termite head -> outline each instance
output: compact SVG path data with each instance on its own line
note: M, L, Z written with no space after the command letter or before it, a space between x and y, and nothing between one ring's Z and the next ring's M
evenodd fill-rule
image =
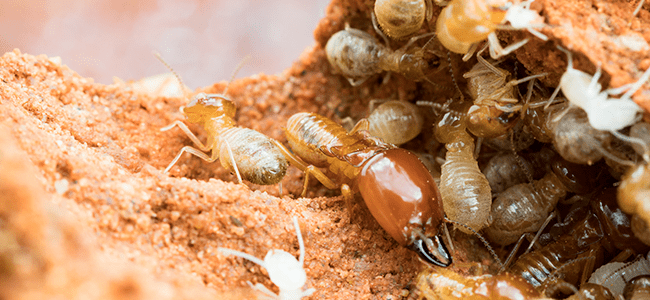
M381 226L399 243L414 250L427 262L436 265L445 267L450 265L452 261L451 255L442 241L439 228L444 217L441 195L432 177L429 172L415 154L403 149L395 148L378 153L363 164L361 171L357 178L357 182L363 198L372 214Z
M468 112L468 119L467 126L468 130L478 137L491 138L500 136L506 133L517 124L519 117L519 112L505 111L493 106L482 106L472 105Z
M236 111L236 107L234 103L228 99L220 95L207 95L203 93L200 93L193 98L188 105L183 108L183 112L189 122L196 123L200 123L213 118L224 116L230 118L234 118Z

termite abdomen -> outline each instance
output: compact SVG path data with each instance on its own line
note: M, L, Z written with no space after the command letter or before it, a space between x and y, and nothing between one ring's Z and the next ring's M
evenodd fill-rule
M254 130L240 127L233 127L221 132L218 138L228 142L227 144L223 142L219 144L219 154L223 159L220 160L223 167L229 170L234 170L234 166L232 166L227 146L229 145L235 162L243 178L255 184L267 185L280 182L285 175L288 164L283 154L280 152L275 144L271 143L268 137Z

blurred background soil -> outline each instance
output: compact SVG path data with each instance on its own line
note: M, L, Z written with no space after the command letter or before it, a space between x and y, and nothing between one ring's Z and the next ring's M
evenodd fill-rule
M24 38L24 44L9 42L4 31L2 48L8 51L0 59L0 299L226 299L255 297L245 282L261 283L277 292L264 269L248 261L223 255L216 250L220 246L262 257L271 249L281 249L298 256L298 245L291 219L297 215L305 242L307 286L317 289L310 299L397 299L407 296L415 275L424 267L415 254L396 243L373 219L360 197L348 205L339 194L312 182L307 198L299 198L303 174L291 166L283 182L283 196L276 186L238 185L234 176L220 166L185 154L167 175L161 172L184 145L192 143L178 128L161 133L160 128L184 118L178 109L190 100L143 87L130 79L166 72L150 53L158 49L190 86L203 86L193 92L221 92L240 57L250 53L254 59L246 65L258 67L263 55L237 49L227 62L209 58L216 48L196 49L202 43L235 47L237 19L224 28L209 22L200 25L215 38L206 40L194 31L191 38L173 28L191 19L206 20L195 14L219 11L197 5L191 13L179 8L168 15L150 16L151 11L164 8L156 3L141 2L127 10L132 16L149 16L127 26L119 17L97 15L103 8L75 3L55 10L47 5L18 7L42 22L28 28L58 34ZM432 86L414 83L396 74L386 85L378 75L355 89L342 76L333 74L322 49L330 36L348 24L372 33L369 17L373 1L333 0L313 32L314 43L299 54L266 54L285 71L267 70L277 75L252 74L245 70L230 86L228 94L238 106L237 121L240 126L252 128L286 144L281 128L292 114L303 111L316 112L338 121L347 115L357 119L366 115L369 99L382 98L445 100L445 93ZM600 63L606 74L604 83L614 87L634 81L650 64L650 3L635 17L630 16L637 3L617 0L595 2L538 0L537 4L551 27L542 31L550 37L548 43L534 40L514 55L530 73L551 72L546 84L553 87L566 67L566 56L554 48L561 44L576 53L576 67L592 74ZM78 30L65 30L72 10L79 20L100 20L117 31L105 34L121 41L120 25L136 29L125 42L115 43L110 39L97 39L92 46L69 42L69 36L90 34L102 22ZM476 239L454 231L455 262L476 262L491 266L486 250ZM635 100L647 108L650 91L646 88L635 94ZM527 36L524 32L501 33L504 43ZM193 124L188 127L205 141L206 132ZM147 30L160 24L170 31L150 34ZM458 75L468 68L452 56ZM220 69L223 73L201 76L204 69ZM117 2L107 7L128 7L132 2ZM448 73L438 79L440 84L451 83ZM277 25L276 33L298 29ZM282 17L267 11L275 19L289 19L300 13ZM247 30L273 37L251 25ZM51 14L60 18L44 21L39 18ZM635 43L621 42L621 36L629 36ZM33 56L39 52L62 57ZM425 147L427 136L414 147ZM72 52L55 51L68 47ZM4 22L21 23L16 18ZM110 83L110 76L121 77Z

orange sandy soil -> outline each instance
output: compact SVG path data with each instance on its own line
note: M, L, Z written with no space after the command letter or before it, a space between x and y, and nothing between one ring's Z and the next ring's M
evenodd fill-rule
M307 198L299 198L303 174L291 166L283 181L284 195L279 196L278 186L240 185L218 162L208 163L187 154L166 175L162 171L183 146L192 143L178 128L163 133L158 129L183 118L178 108L190 100L182 97L167 97L141 91L132 84L118 80L112 85L94 84L92 79L83 78L54 58L24 54L17 50L0 57L0 281L0 299L43 299L57 296L66 299L242 299L255 297L245 282L261 283L277 292L264 269L248 261L223 255L215 249L222 247L238 250L263 258L269 249L282 249L298 256L298 245L291 219L297 215L305 241L307 286L317 289L310 299L397 299L407 295L414 278L424 266L414 253L395 243L374 220L359 196L353 203L345 203L336 191L328 191L316 182L311 185ZM282 75L257 75L232 82L228 94L238 106L237 122L286 143L281 129L290 115L302 111L317 112L338 121L347 116L357 119L365 115L370 98L444 101L453 91L410 81L396 74L383 86L379 75L352 89L343 77L333 74L322 50L327 39L348 21L352 26L372 33L369 16L373 1L334 1L315 31L316 45L308 50ZM547 84L554 86L566 66L566 56L554 48L558 43L576 52L576 67L594 73L596 64L601 64L613 88L634 81L650 64L649 2L635 19L631 15L636 3L621 1L564 1L538 0L535 6L553 27L541 30L551 38L545 43L535 39L515 54L518 60L532 73L551 72ZM479 262L490 266L489 256L476 239L454 232L456 262ZM419 150L435 144L428 128L420 139L406 145ZM646 87L634 99L647 109L650 105L650 90ZM635 51L620 41L623 34L635 40L644 49ZM457 77L472 66L452 57ZM220 82L197 91L221 93L227 82ZM504 43L530 35L522 32L503 33ZM449 86L452 79L444 70L435 82ZM207 135L198 126L189 126L204 141ZM436 18L428 23L433 29Z

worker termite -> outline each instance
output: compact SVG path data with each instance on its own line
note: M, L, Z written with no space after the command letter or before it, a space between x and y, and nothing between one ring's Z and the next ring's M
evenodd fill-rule
M468 79L467 86L471 96L474 100L474 105L469 108L468 113L468 122L467 126L469 131L478 137L486 137L484 138L496 137L504 134L517 123L519 116L518 112L522 107L519 103L515 88L518 84L537 78L545 76L547 74L541 74L529 76L521 79L515 79L505 82L511 73L492 64L479 55L477 55L478 61L469 72L466 73L462 76Z
M509 273L505 273L497 275L468 276L460 274L448 269L438 268L428 268L420 272L416 280L416 289L414 293L421 299L440 300L483 299L508 299L512 300L519 299L536 299L541 298L540 293L524 279L518 276Z
M425 80L434 84L426 75L431 67L430 60L424 57L426 53L435 53L430 50L425 50L432 40L431 38L423 47L412 46L418 39L430 36L434 33L428 33L411 38L403 47L394 51L378 42L375 38L366 32L351 28L346 23L346 28L334 34L328 41L325 47L327 58L335 73L339 73L346 77L352 86L357 86L366 81L369 77L384 71L400 73L407 78L414 81ZM375 30L381 35L380 31L375 26Z
M471 48L487 38L489 47L490 56L495 59L508 54L527 43L528 38L504 48L501 46L495 31L501 28L526 29L539 38L546 41L547 37L532 28L544 26L543 19L535 12L529 9L532 1L523 1L507 8L505 1L483 0L454 0L444 8L438 17L436 27L436 32L439 40L450 51L461 54L468 54L462 59L467 60L473 53ZM506 22L510 22L510 27L500 25Z
M611 262L602 266L593 272L588 282L601 285L610 290L615 297L622 295L627 284L633 278L644 275L650 275L650 261L645 257L641 256L629 263L617 262Z
M418 0L414 1L406 0L376 0L374 6L374 13L377 19L378 24L381 30L389 37L395 39L402 39L418 31L424 23L425 19L430 21L433 13L431 0Z
M397 242L410 248L419 254L426 262L445 267L451 264L452 258L442 240L439 228L444 217L443 207L440 194L429 172L416 155L406 150L397 148L369 135L363 125L357 126L349 132L328 118L312 113L298 113L290 117L285 128L285 135L294 154L285 153L292 164L305 172L304 194L310 176L315 176L326 188L334 189L340 186L346 199L352 198L352 191L348 185L359 191L371 213L377 221ZM315 167L325 167L339 177L338 184Z
M503 192L504 190L518 184L527 182L531 178L539 178L551 170L549 166L551 160L555 154L551 149L545 147L538 152L521 155L511 152L505 152L499 153L492 157L482 171L486 176L491 188L493 195Z
M300 254L298 260L291 254L282 250L273 249L268 251L263 261L249 254L225 248L219 247L218 250L224 254L238 256L259 265L267 270L270 280L277 285L280 290L277 295L263 285L258 283L254 287L249 281L248 283L252 288L259 291L271 299L284 300L296 300L310 295L316 290L312 288L305 290L302 288L305 286L307 279L306 273L303 267L305 254L304 245L297 218L294 215L293 222L298 239L300 250Z
M447 150L445 162L441 168L441 179L440 190L445 212L450 219L466 225L477 232L491 223L490 214L490 209L492 202L492 196L489 183L485 176L480 170L474 155L474 139L466 132L464 124L464 115L447 112L436 125L436 135L439 141L445 144ZM463 227L458 227L462 231L471 235L471 231Z
M616 159L616 157L609 153L603 145L607 145L611 141L612 137L609 132L598 130L591 126L586 113L582 110L576 107L569 107L563 112L560 120L552 117L548 119L553 133L553 144L558 153L565 159L572 162L582 164L592 164L600 160L606 155Z
M565 49L558 46L557 48L567 54L568 64L567 69L560 79L560 83L549 100L549 104L553 101L560 89L569 101L569 105L579 107L585 111L588 117L589 123L594 129L608 131L613 133L635 123L637 119L637 113L643 110L630 98L650 77L650 68L647 69L637 82L614 89L609 89L601 92L602 87L598 82L602 72L600 65L593 76L573 68L572 57L572 53ZM616 99L610 98L610 95L614 95L622 93L624 91L628 91L622 96Z
M238 67L222 94L210 94L198 93L186 107L180 107L188 122L200 124L208 134L208 141L204 145L190 130L183 122L177 120L165 127L161 128L162 132L177 126L190 138L198 148L190 146L184 146L164 171L166 174L185 152L192 154L208 162L212 162L219 159L223 167L236 173L239 183L242 183L242 178L255 184L270 185L280 182L285 175L288 163L283 154L271 138L254 130L235 126L235 120L236 106L226 95L229 86L237 71ZM175 73L180 85L184 86L180 77ZM158 54L157 57L171 70ZM204 152L212 151L210 157Z
M574 222L569 231L560 236L556 240L540 249L521 255L507 271L521 276L538 289L543 290L552 285L554 280L561 277L565 282L575 285L580 281L586 281L586 277L589 273L583 273L586 262L597 268L598 262L603 253L616 254L619 250L630 249L637 252L646 252L648 248L631 235L629 217L618 208L614 197L617 189L608 187L596 194L587 207L580 207L576 209L586 210L585 217L578 221Z
M552 164L552 172L547 173L542 179L528 183L524 183L513 186L502 192L493 202L490 213L493 220L491 226L486 229L486 233L492 242L502 245L507 245L516 242L522 234L536 231L540 228L559 201L565 197L568 192L586 193L593 188L598 179L598 166L591 167L574 164L557 159Z
M423 124L423 118L419 111L417 106L409 102L404 101L390 100L380 105L374 109L367 119L369 123L369 131L371 135L381 138L385 142L390 143L395 145L399 145L407 142L414 138L421 132ZM373 104L375 100L371 100L371 106L375 106Z

